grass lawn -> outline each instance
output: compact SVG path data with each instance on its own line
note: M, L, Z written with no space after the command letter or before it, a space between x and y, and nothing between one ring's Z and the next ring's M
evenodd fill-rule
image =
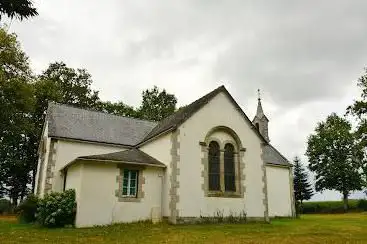
M0 244L15 243L86 243L90 244L95 243L203 243L279 243L283 244L288 243L367 243L367 213L354 213L352 214L324 215L305 215L296 220L282 219L273 220L271 224L254 223L244 224L219 224L174 226L166 224L153 225L144 223L115 225L111 226L95 228L75 229L45 229L32 225L18 224L14 218L0 218Z

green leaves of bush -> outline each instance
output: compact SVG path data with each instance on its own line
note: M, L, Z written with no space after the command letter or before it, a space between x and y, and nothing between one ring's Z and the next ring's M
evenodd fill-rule
M50 194L45 195L42 199L39 200L38 205L36 216L37 222L41 225L47 227L63 227L67 225L73 225L75 220L76 210L75 192L72 188L63 192L54 192Z

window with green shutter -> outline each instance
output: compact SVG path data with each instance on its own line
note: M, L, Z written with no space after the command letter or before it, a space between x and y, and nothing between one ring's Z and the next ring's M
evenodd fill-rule
M138 181L138 170L132 170L124 169L123 179L122 196L125 197L137 197Z

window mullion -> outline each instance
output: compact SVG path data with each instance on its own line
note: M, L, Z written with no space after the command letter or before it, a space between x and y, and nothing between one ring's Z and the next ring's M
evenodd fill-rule
M220 175L220 189L223 193L225 190L225 178L224 174L225 170L224 165L224 151L222 150L220 150L220 173L219 171Z
M130 196L130 187L131 183L130 185L131 181L130 183L131 177L131 171L128 171L128 180L127 191L127 195Z

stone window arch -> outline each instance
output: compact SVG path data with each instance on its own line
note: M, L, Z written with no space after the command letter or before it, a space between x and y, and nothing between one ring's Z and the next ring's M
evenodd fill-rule
M244 154L245 150L242 146L241 141L236 133L230 128L223 126L219 126L210 130L205 137L204 141L200 142L203 154L202 155L202 160L203 168L202 175L204 182L202 188L206 197L243 197L245 189L244 182L245 178L244 171L245 166L244 161Z

